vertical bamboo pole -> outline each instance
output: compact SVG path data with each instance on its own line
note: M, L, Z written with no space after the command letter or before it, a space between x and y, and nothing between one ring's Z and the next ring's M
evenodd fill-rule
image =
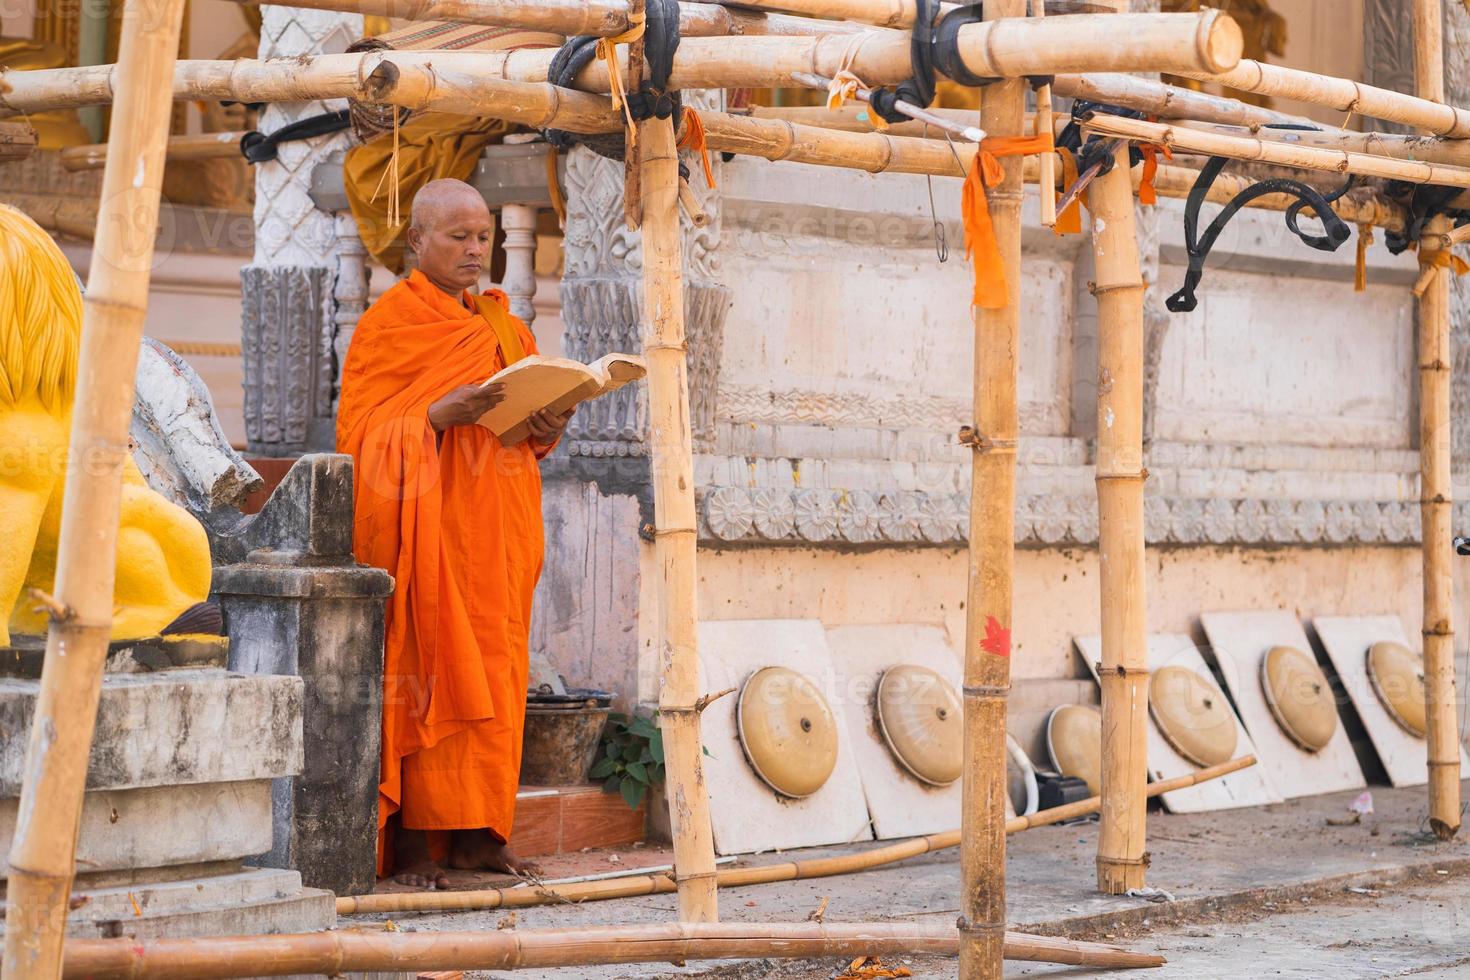
M172 99L171 92L184 0L129 0L124 10L110 153L105 167L84 316L55 585L58 612L53 616L29 743L17 826L11 849L3 974L28 980L59 977L83 792L111 623L122 470L127 458L135 374L146 308Z
M974 310L972 477L964 682L965 715L960 914L960 977L964 980L999 980L1003 974L1003 944L1006 921L1005 873L1006 715L1009 689L1013 586L1014 523L1021 246L1022 165L1016 159L1006 164L1004 180L986 191L988 208L1007 280L1007 305L999 310ZM995 83L982 90L981 128L994 137L1023 135L1026 81L1018 78ZM986 20L1026 16L1026 0L987 0Z
M675 850L674 861L681 922L713 922L718 920L715 863L707 793L703 771L698 688L696 580L696 528L678 197L678 159L672 119L651 119L639 124L638 149L641 163L642 239L644 278L644 351L647 359L651 457L655 497L655 560L662 576L657 585L661 665L660 714L665 748L667 792Z
M1418 344L1420 391L1421 516L1423 561L1423 631L1426 702L1430 824L1437 837L1446 840L1455 836L1460 826L1460 774L1456 682L1453 646L1453 598L1452 561L1450 273L1441 267L1424 292L1418 307ZM1415 0L1414 9L1416 96L1438 102L1444 102L1442 15L1440 0ZM1444 246L1442 236L1450 230L1449 219L1440 215L1429 222L1421 249L1423 256Z
M1057 218L1056 205L1057 195L1055 190L1056 176L1056 153L1043 153L1040 158L1039 201L1040 224L1044 227L1054 228ZM1053 111L1052 86L1048 84L1038 87L1036 94L1035 133L1040 134L1053 132ZM1045 17L1045 0L1033 0L1034 5L1033 16L1040 18Z
M1117 150L1112 171L1097 179L1091 198L1096 281L1092 288L1099 304L1096 486L1099 504L1099 531L1102 656L1101 671L1103 752L1101 821L1096 862L1098 889L1110 895L1144 886L1145 870L1147 660L1144 576L1143 431L1144 288L1141 276L1127 146Z

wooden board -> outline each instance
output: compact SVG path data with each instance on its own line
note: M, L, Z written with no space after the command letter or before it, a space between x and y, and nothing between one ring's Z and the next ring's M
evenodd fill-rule
M1266 698L1261 679L1263 660L1273 646L1290 646L1312 657L1313 653L1305 631L1295 614L1284 610L1206 613L1200 616L1213 656L1236 708L1258 751L1258 764L1281 794L1288 799L1364 787L1365 779L1344 727L1340 723L1331 740L1319 753L1305 751L1287 735L1276 720Z
M962 686L962 667L942 628L922 625L862 625L830 628L827 632L838 688L846 694L845 717L875 834L880 839L930 834L959 828L961 820L962 779L944 788L922 783L899 765L878 729L873 700L879 679L886 669L905 663L932 669L954 685L957 695Z
M807 675L820 687L837 721L839 739L836 766L826 783L813 794L800 800L781 797L760 780L746 760L737 735L736 716L738 693L717 700L702 715L702 737L709 754L704 759L715 845L721 855L834 844L873 839L868 812L844 710L849 704L840 694L823 624L816 620L735 620L699 622L700 690L711 692L740 687L756 669L780 665Z
M1371 616L1318 616L1311 621L1345 690L1357 711L1393 786L1411 786L1428 784L1427 741L1412 736L1391 718L1378 698L1367 675L1367 651L1374 643L1387 640L1401 643L1416 651L1422 649L1419 643L1409 641L1397 615ZM1461 748L1461 766L1470 771L1470 761Z
M1257 765L1190 788L1162 794L1164 806L1173 813L1196 812L1279 803L1283 799ZM1148 638L1148 665L1151 672L1170 666L1186 667L1217 684L1202 656L1188 636L1174 634L1150 634ZM1148 721L1147 745L1149 776L1154 781L1188 775L1199 768L1181 756L1170 746L1150 714ZM1093 635L1073 638L1078 652L1095 678L1101 655L1101 637ZM1236 713L1238 737L1234 757L1255 753L1256 748Z

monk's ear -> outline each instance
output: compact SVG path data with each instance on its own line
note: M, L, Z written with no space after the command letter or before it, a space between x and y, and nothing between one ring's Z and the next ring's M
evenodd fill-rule
M406 230L406 239L408 248L416 254L420 254L420 247L422 243L422 234L421 230L410 225Z

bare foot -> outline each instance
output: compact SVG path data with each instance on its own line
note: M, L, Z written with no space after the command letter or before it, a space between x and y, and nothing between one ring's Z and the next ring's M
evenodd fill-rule
M518 856L506 842L502 842L487 830L472 831L455 831L453 838L449 860L449 867L459 870L484 870L501 872L519 876L534 876L542 874L540 866L533 862Z
M450 884L446 870L431 858L426 832L400 828L396 830L394 839L395 853L393 881L399 884L430 890L447 888Z

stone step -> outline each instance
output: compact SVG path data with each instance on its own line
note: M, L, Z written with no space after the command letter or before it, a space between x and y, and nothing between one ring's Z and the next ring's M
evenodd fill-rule
M224 668L228 665L229 642L227 637L180 635L176 636L156 636L110 643L104 670L109 673L144 673L183 668ZM12 636L12 646L0 648L0 676L30 679L39 679L44 661L46 636Z
M83 876L243 859L270 850L272 842L272 782L268 778L249 781L87 792L84 799L77 853L78 872ZM8 854L14 834L19 799L0 799L0 856ZM0 881L8 876L8 867L0 863Z
M170 785L224 783L283 777L301 771L303 762L302 681L298 677L239 674L217 669L184 669L144 674L111 674L104 678L87 779L87 790L117 790ZM0 679L0 799L19 797L32 717L39 688L38 680Z

